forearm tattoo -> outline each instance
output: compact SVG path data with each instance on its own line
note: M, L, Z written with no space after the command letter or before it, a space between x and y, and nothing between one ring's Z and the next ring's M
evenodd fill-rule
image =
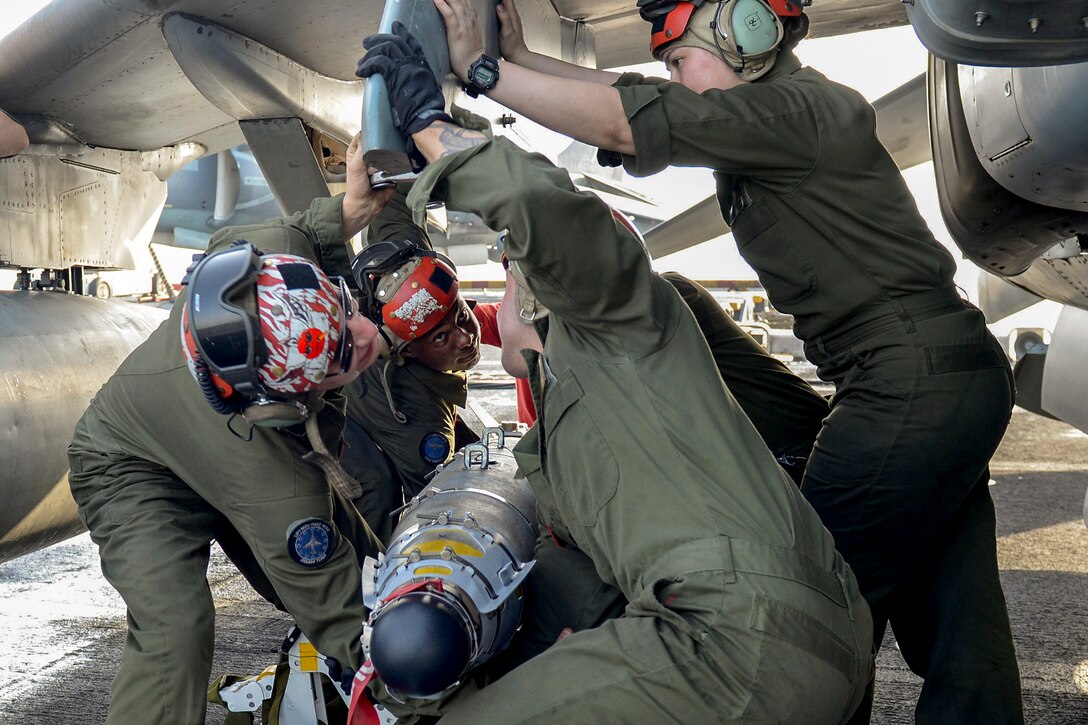
M447 156L483 143L487 139L481 132L467 129L447 123L441 123L441 131L438 140L443 149L441 156Z

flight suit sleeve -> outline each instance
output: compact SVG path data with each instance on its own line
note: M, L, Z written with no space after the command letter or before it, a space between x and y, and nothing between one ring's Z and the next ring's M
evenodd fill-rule
M613 86L618 92L631 129L636 150L634 155L622 155L624 170L635 176L650 176L670 166L704 167L755 178L769 177L786 188L801 181L818 158L819 138L811 106L798 89L787 83L752 83L726 90L712 89L700 94L678 83L642 78L636 74L624 74Z
M423 227L415 223L410 210L407 205L407 196L410 186L402 184L398 186L396 193L385 207L371 223L367 229L366 236L368 246L376 242L392 240L407 240L427 249L433 249L428 235Z
M651 312L658 299L654 292L655 282L644 246L623 226L615 221L608 206L593 194L576 190L567 172L554 166L543 156L522 151L508 141L500 138L436 160L424 172L410 196L410 204L418 221L432 192L452 209L477 213L491 229L507 229L506 257L520 268L538 300L567 323L596 331L592 337L616 340L616 323L624 324L622 345L644 349L655 345L660 335L638 335L642 323L648 332L664 320Z
M285 217L270 220L254 225L226 227L218 231L212 236L208 249L209 253L221 250L240 240L248 241L264 252L296 255L314 261L326 274L342 276L351 280L350 265L351 253L343 232L342 221L342 209L343 195L330 198L316 198L307 210Z

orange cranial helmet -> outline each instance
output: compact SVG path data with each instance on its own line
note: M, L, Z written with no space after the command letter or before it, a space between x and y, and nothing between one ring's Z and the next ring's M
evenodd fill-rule
M735 0L676 2L665 0L641 0L638 4L643 18L651 23L651 54L659 60L667 47L691 46L704 49L716 54L744 80L755 80L769 72L786 35L783 19L803 20L803 7L810 0Z

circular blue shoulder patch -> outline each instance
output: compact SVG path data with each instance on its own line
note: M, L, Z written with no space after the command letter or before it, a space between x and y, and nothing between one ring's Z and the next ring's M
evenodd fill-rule
M330 523L318 518L308 518L294 522L289 526L287 535L288 553L292 560L301 565L310 568L318 568L324 565L335 550L337 543L336 532Z
M449 456L451 447L447 438L443 435L437 432L433 432L425 435L420 444L419 448L419 452L422 459L429 464L436 465L444 463Z

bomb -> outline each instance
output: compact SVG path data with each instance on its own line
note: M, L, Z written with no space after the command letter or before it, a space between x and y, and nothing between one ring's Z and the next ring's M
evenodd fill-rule
M516 464L501 429L485 429L483 442L464 447L405 508L384 555L366 560L363 570L363 599L371 613L363 632L363 648L384 684L397 695L418 698L434 698L458 681L464 673L486 662L507 645L517 628L522 610L521 584L531 569L538 531L535 513L536 499L525 478L515 478Z

